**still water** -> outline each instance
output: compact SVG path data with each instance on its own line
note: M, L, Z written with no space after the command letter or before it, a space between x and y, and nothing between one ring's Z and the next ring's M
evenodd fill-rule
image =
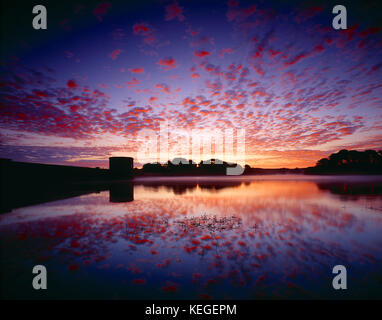
M242 299L382 298L382 177L323 177L286 175L224 178L141 178L130 184L117 185L108 190L17 209L0 216L1 294L2 298L65 299ZM35 291L32 287L32 267L39 264L45 265L48 275L48 289ZM340 264L347 268L347 290L334 290L332 286L332 268Z

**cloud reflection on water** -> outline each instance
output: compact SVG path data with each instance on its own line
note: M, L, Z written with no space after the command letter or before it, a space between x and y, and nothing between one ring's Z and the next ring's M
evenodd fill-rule
M380 296L381 267L382 255L379 249L382 245L380 234L382 223L382 198L376 183L333 183L302 180L267 180L237 181L227 183L206 181L174 183L142 183L134 186L134 202L109 202L110 197L107 191L15 210L11 213L0 216L1 239L4 259L1 268L9 273L24 272L32 265L41 263L56 271L49 275L58 285L50 291L53 297L63 297L76 279L77 290L72 297L166 298L280 298L311 298L340 297L331 287L331 268L338 263L351 267L352 287L346 294L350 297ZM8 296L21 294L12 289ZM27 291L20 295L28 296L35 294Z

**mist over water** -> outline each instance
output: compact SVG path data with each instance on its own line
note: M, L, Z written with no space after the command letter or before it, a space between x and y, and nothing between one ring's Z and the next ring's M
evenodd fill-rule
M382 278L382 239L380 232L382 225L382 178L374 176L282 176L228 177L145 178L135 179L133 186L115 187L107 191L16 209L9 213L0 215L1 269L3 277L1 294L6 298L49 298L178 299L211 298L215 299L292 298L380 298ZM37 264L44 264L48 271L48 289L43 294L32 289L32 267ZM333 266L343 264L348 270L348 289L336 291L332 288Z

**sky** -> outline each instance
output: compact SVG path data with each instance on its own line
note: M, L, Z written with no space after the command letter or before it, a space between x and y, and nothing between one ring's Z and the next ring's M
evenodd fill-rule
M312 166L320 159L342 149L382 149L382 9L378 1L341 1L347 10L347 30L335 30L332 26L334 1L209 1L83 1L40 1L47 9L47 30L36 30L32 28L33 2L11 2L1 8L0 101L0 157L21 161L81 166L108 167L108 156L133 156L137 165L157 159L161 154L160 144L153 146L147 159L136 158L143 141L138 137L145 129L158 134L161 124L169 124L170 159L179 156L193 158L186 139L195 136L213 136L216 131L245 129L245 162L253 167L274 168L290 168ZM223 154L203 152L197 160L214 157L234 162L236 154L228 151Z

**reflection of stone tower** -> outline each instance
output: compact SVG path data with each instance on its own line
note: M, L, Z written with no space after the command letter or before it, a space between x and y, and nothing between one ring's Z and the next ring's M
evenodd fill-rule
M110 157L109 160L109 167L110 173L113 178L118 178L122 179L127 178L131 178L133 174L133 158L129 157Z
M122 202L130 202L134 200L134 191L133 184L130 182L124 182L126 183L122 183L114 184L110 186L109 197L109 201L117 203Z

